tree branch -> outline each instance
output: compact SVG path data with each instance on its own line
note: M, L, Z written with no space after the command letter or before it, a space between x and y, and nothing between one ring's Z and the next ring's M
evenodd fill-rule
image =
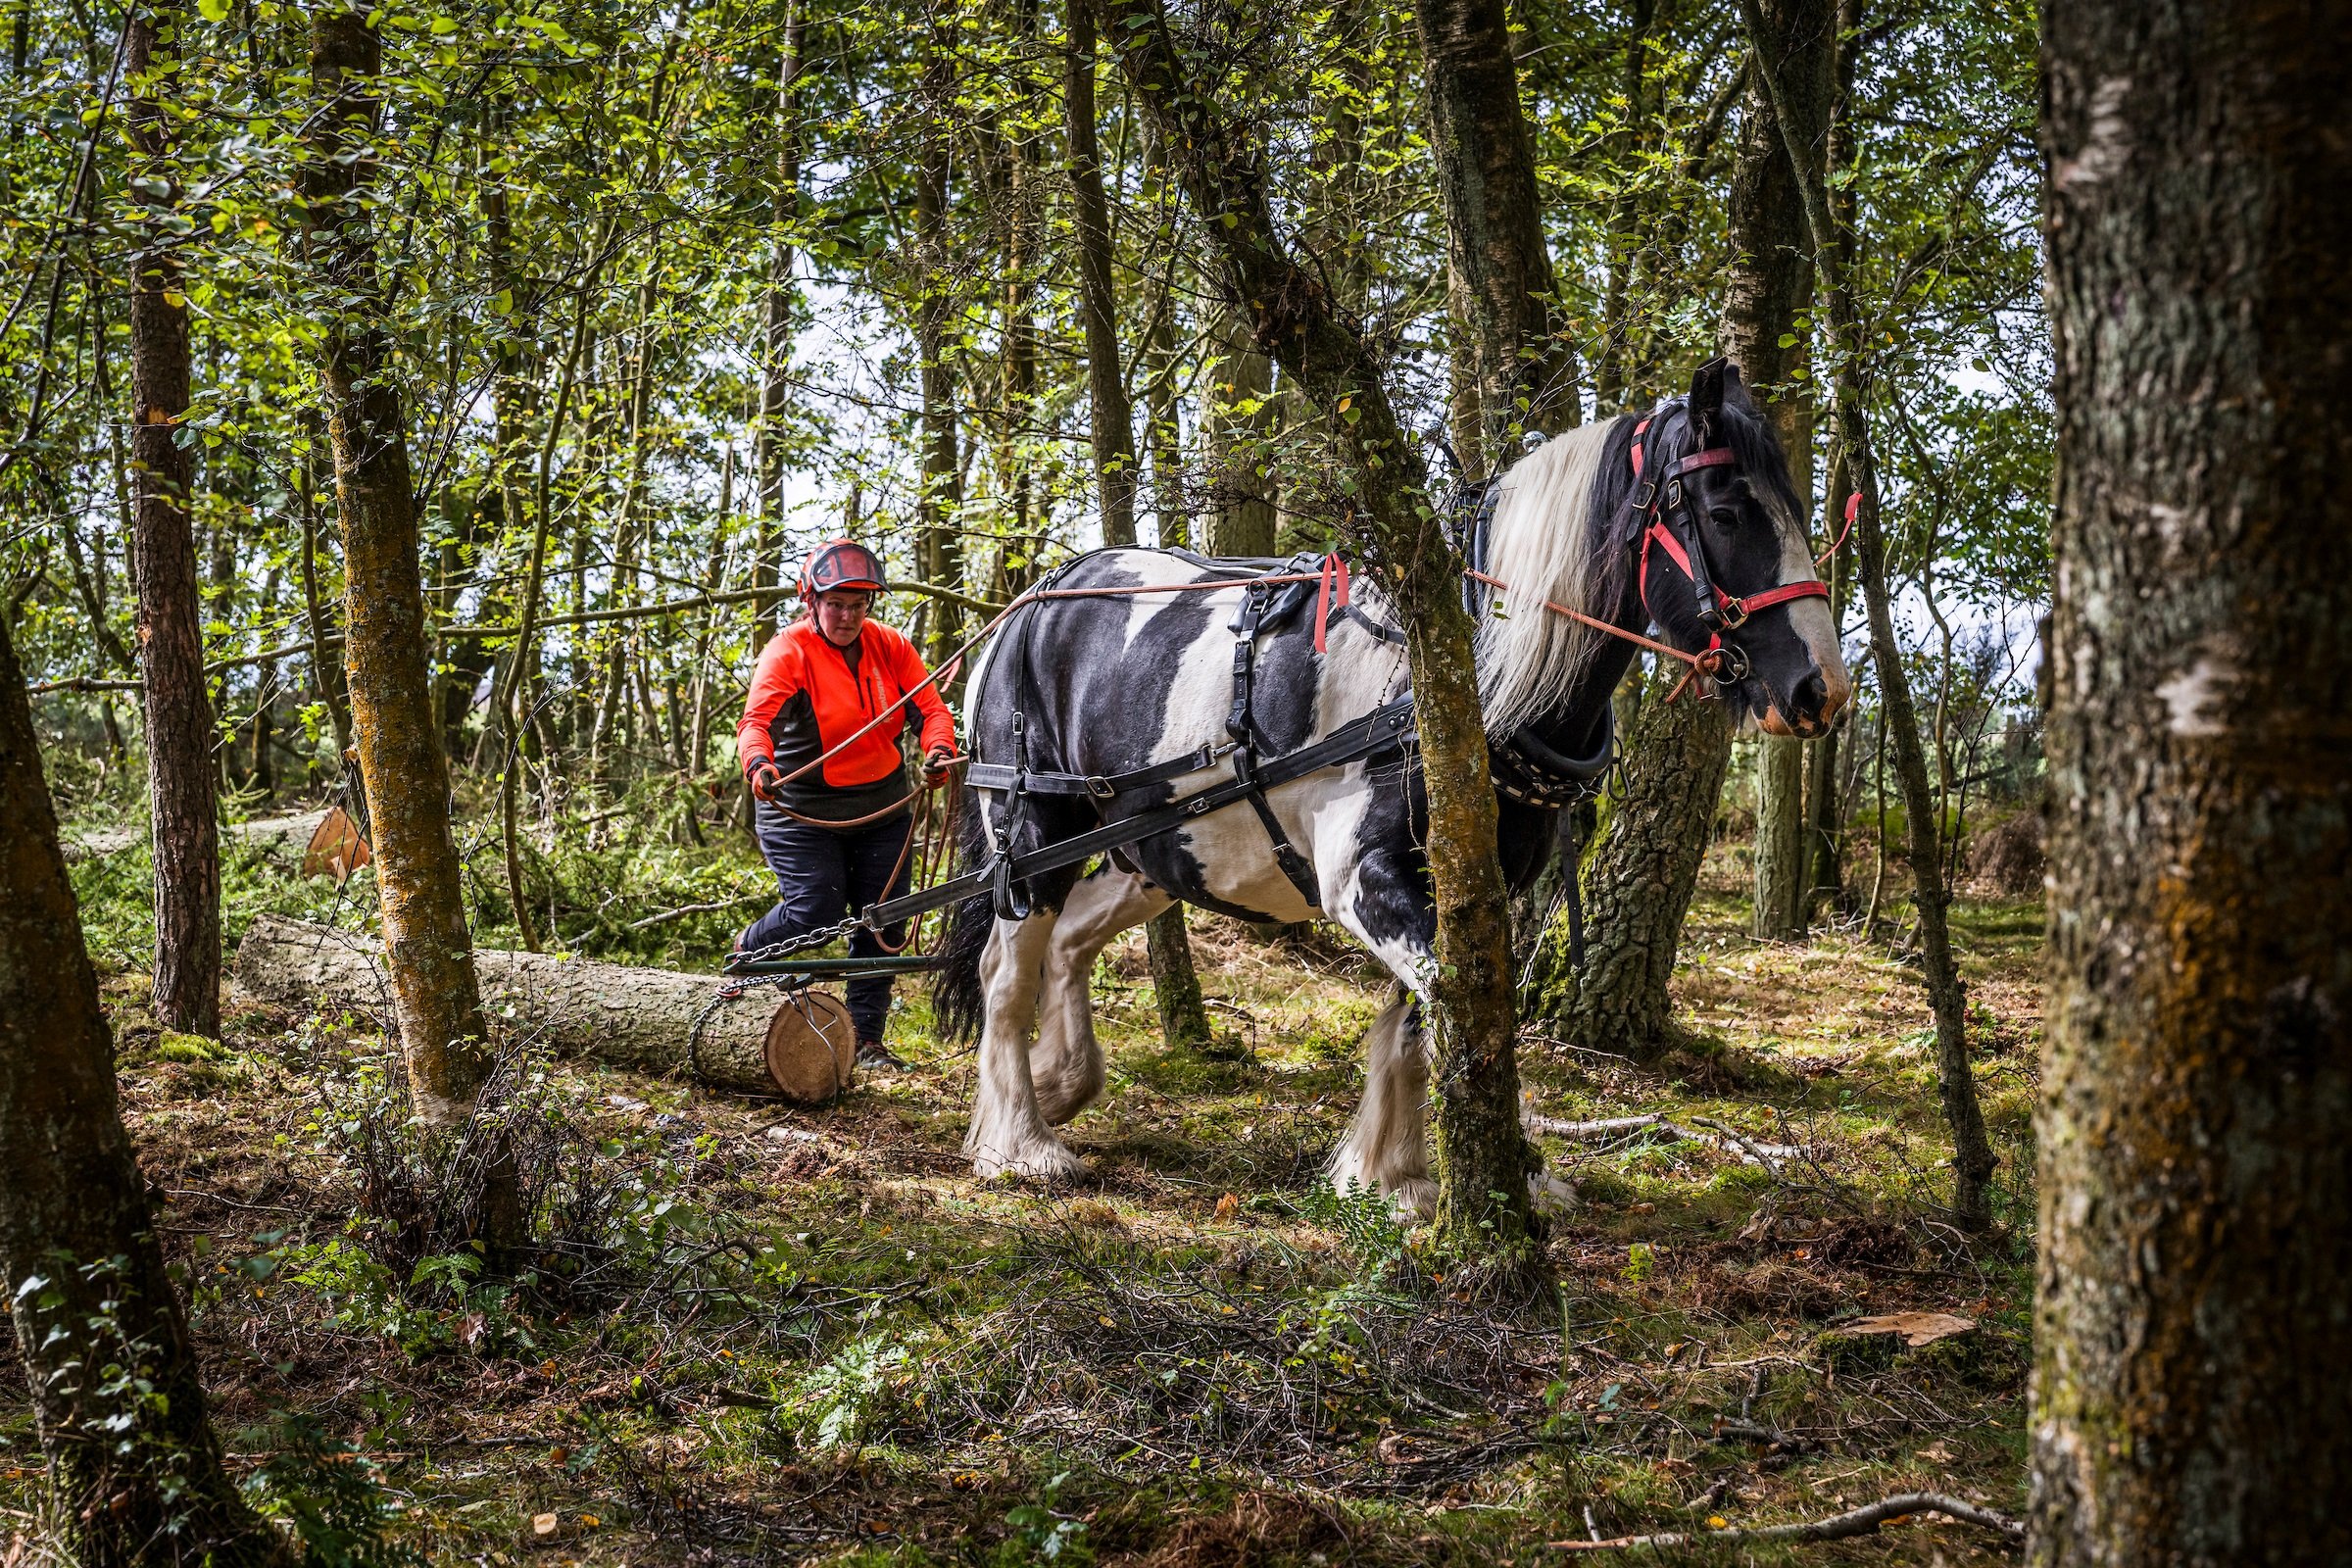
M2012 1540L2023 1540L2023 1522L2003 1514L1936 1493L1903 1494L1817 1521L1748 1529L1733 1529L1689 1533L1672 1532L1593 1541L1565 1540L1548 1543L1552 1548L1567 1551L1598 1551L1680 1546L1699 1544L1788 1543L1798 1544L1843 1540L1876 1533L1882 1525L1901 1521L1917 1514L1936 1513L1996 1532Z

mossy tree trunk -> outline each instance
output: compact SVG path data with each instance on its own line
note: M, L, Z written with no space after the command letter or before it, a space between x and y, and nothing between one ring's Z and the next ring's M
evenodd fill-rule
M156 1237L143 1179L120 1112L111 1039L61 848L24 686L5 618L0 616L0 1262L19 1355L59 1499L56 1512L75 1561L100 1568L157 1560L159 1543L173 1542L183 1559L230 1565L291 1563L294 1553L243 1502L211 1429L193 1347Z
M177 240L168 225L179 187L172 98L177 93L181 10L172 4L134 7L126 35L124 69L132 94L127 117L144 234L134 262L129 316L132 373L131 465L140 658L153 831L156 942L153 992L157 1020L168 1029L208 1036L219 1033L221 934L214 711L204 671L203 621L191 518L194 465L176 439L192 394L189 332Z
M915 170L914 279L920 294L915 313L920 384L923 492L919 509L916 565L926 583L954 590L962 587L962 551L958 534L962 502L956 368L950 358L949 328L956 314L948 233L955 127L956 33L952 23L935 19L926 26L922 78L927 122L921 127ZM957 645L960 620L955 601L935 596L926 606L926 658L934 669L945 665Z
M1731 261L1727 276L1723 333L1727 353L1740 367L1781 440L1799 498L1811 497L1813 418L1805 384L1794 378L1803 368L1815 270L1791 149L1803 159L1801 173L1818 183L1823 175L1837 48L1835 0L1768 0L1754 47L1770 49L1790 121L1785 127L1754 71L1743 98L1730 195ZM1764 940L1791 940L1805 933L1807 891L1804 815L1805 741L1761 735L1756 742L1757 807L1751 932Z
M1532 135L1523 113L1505 0L1417 0L1415 12L1425 65L1428 122L1446 229L1452 306L1470 358L1486 433L1500 467L1522 430L1552 434L1582 420L1576 360L1568 334L1554 328L1555 280L1544 239Z
M2051 947L2039 1128L2039 1241L2029 1561L2050 1565L2346 1564L2352 1554L2352 689L2343 680L2343 628L2352 614L2352 425L2343 420L2345 321L2352 318L2352 145L2344 138L2343 9L2107 2L2043 8L2045 196L2059 451L2050 681Z
M1471 648L1473 625L1460 601L1458 560L1444 536L1419 455L1387 396L1378 360L1337 314L1319 276L1296 263L1276 231L1259 142L1188 75L1190 61L1155 0L1089 0L1143 107L1166 139L1170 160L1212 246L1223 296L1298 386L1328 435L1339 473L1361 507L1349 523L1351 543L1396 606L1406 631L1428 807L1427 851L1436 913L1436 962L1424 982L1434 1005L1439 1246L1446 1250L1504 1259L1525 1258L1532 1233L1526 1179L1531 1160L1520 1130L1510 989L1507 906L1495 847L1495 810Z
M380 69L381 42L362 14L323 6L314 14L312 69L319 105L312 117L303 186L311 260L332 304L322 326L322 368L346 571L346 653L351 710L373 835L383 928L412 1093L418 1115L437 1126L465 1119L491 1067L449 813L449 772L440 738L426 643L416 505L368 207L360 198L375 170L368 150L381 110L372 85Z
M1211 505L1209 552L1219 557L1271 557L1276 548L1275 481L1270 472L1270 438L1274 429L1273 362L1254 339L1247 316L1227 312L1218 319L1218 352L1210 375L1202 432L1205 438Z
M1133 432L1133 411L1126 388L1118 335L1118 303L1112 271L1112 244L1097 136L1095 80L1097 60L1094 15L1082 4L1070 11L1064 98L1069 172L1079 249L1080 314L1084 328L1093 454L1104 544L1133 545L1136 541L1137 458ZM1147 943L1164 1037L1169 1045L1199 1048L1211 1036L1180 904L1147 924Z
M1680 666L1651 676L1624 741L1625 795L1610 808L1606 827L1584 867L1587 936L1586 969L1580 974L1569 960L1569 931L1564 913L1547 928L1530 978L1531 1005L1575 1045L1640 1058L1653 1057L1672 1044L1668 985L1730 760L1731 717L1721 702L1699 702L1688 693L1670 704L1665 699L1680 680Z
M776 179L770 214L773 236L762 296L760 408L754 458L758 489L753 587L775 590L752 601L753 657L776 628L791 574L783 562L783 480L791 349L794 329L794 224L799 217L802 138L796 88L803 66L807 16L799 0L786 0L776 74L774 123Z

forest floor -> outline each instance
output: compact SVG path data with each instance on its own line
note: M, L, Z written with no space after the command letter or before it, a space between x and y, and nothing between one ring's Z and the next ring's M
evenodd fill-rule
M1533 1111L1569 1120L1659 1114L1806 1151L1766 1170L1732 1148L1643 1128L1603 1141L1542 1141L1579 1200L1549 1230L1556 1294L1515 1304L1468 1298L1374 1202L1332 1197L1316 1177L1352 1105L1384 979L1334 936L1268 944L1228 921L1196 917L1195 945L1232 1060L1160 1045L1140 934L1103 956L1094 988L1110 1087L1066 1132L1101 1179L1061 1195L974 1181L959 1153L973 1058L934 1038L922 999L904 986L892 1039L909 1070L866 1077L836 1107L806 1113L575 1062L529 1061L517 1093L543 1242L523 1286L486 1282L471 1254L417 1255L422 1214L383 1037L364 1019L298 1016L238 1003L217 1044L158 1035L136 971L138 868L77 867L119 1036L124 1104L174 1257L184 1264L218 1427L265 1506L390 1544L322 1558L543 1565L815 1560L846 1563L1523 1564L1562 1559L1555 1542L1813 1519L1897 1492L1935 1489L2013 1513L2021 1507L2032 1245L2030 1118L2038 1032L2038 902L1958 906L1984 1107L2003 1160L1999 1234L1965 1240L1937 1217L1946 1185L1924 989L1915 970L1849 933L1780 947L1749 941L1737 864L1713 857L1674 986L1693 1042L1655 1067L1569 1051L1528 1028L1521 1060ZM1835 1545L1688 1548L1690 1560L1962 1563L2007 1556L1998 1537L1929 1517ZM40 1508L38 1453L13 1352L0 1373L0 1549ZM231 909L355 910L372 901L246 865L232 877ZM1921 1348L1839 1324L1896 1311L1949 1313L1973 1325Z

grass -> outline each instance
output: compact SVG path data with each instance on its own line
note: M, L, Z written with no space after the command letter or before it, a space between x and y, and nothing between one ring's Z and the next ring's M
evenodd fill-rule
M1537 1563L1561 1539L1810 1518L1900 1490L1934 1487L2012 1511L2022 1505L2038 907L1966 903L1954 910L1972 990L1985 1107L2004 1159L2003 1233L1966 1240L1939 1219L1946 1175L1918 974L1859 932L1783 946L1749 942L1733 872L1715 864L1693 911L1675 991L1701 1046L1659 1071L1527 1037L1521 1061L1532 1107L1549 1117L1703 1116L1810 1152L1776 1177L1723 1150L1642 1132L1608 1144L1544 1142L1580 1196L1547 1241L1557 1294L1518 1304L1467 1298L1376 1204L1335 1198L1316 1182L1361 1082L1357 1038L1380 1005L1386 979L1332 936L1270 945L1220 919L1195 922L1204 985L1240 1052L1209 1059L1160 1045L1140 932L1105 955L1093 985L1111 1086L1066 1132L1100 1176L1090 1190L1053 1195L972 1179L958 1152L973 1059L935 1038L921 998L903 985L890 1035L910 1066L819 1112L784 1110L578 1062L536 1062L523 1100L564 1133L571 1231L594 1266L510 1291L442 1258L387 1269L381 1232L354 1219L367 1153L353 1127L385 1124L393 1057L371 1021L238 1009L212 1046L159 1036L144 1010L137 851L76 867L122 1045L124 1102L172 1254L191 1271L193 1320L227 1445L249 1474L285 1446L289 1411L359 1455L389 1535L437 1560L520 1565L816 1560L845 1563ZM655 843L567 852L565 905L602 932L752 870L740 850L680 851ZM1989 1562L2001 1549L1977 1532L1922 1524L1833 1546L1742 1550L1741 1561ZM230 906L365 916L366 888L295 883L270 865L231 866ZM0 1383L0 1508L38 1512L38 1458L21 1383ZM1841 1320L1903 1309L1957 1311L1979 1327L1919 1350L1838 1331Z

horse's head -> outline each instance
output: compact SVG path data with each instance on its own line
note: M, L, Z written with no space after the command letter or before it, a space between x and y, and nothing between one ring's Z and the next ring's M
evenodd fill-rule
M1824 733L1850 698L1851 689L1827 599L1817 587L1794 594L1775 591L1817 583L1804 521L1808 508L1797 497L1780 445L1730 362L1718 358L1697 369L1681 421L1663 418L1648 460L1656 484L1652 511L1637 517L1635 547L1642 553L1642 592L1648 611L1669 641L1694 654L1721 646L1717 666L1724 695L1752 710L1768 733L1808 737Z

